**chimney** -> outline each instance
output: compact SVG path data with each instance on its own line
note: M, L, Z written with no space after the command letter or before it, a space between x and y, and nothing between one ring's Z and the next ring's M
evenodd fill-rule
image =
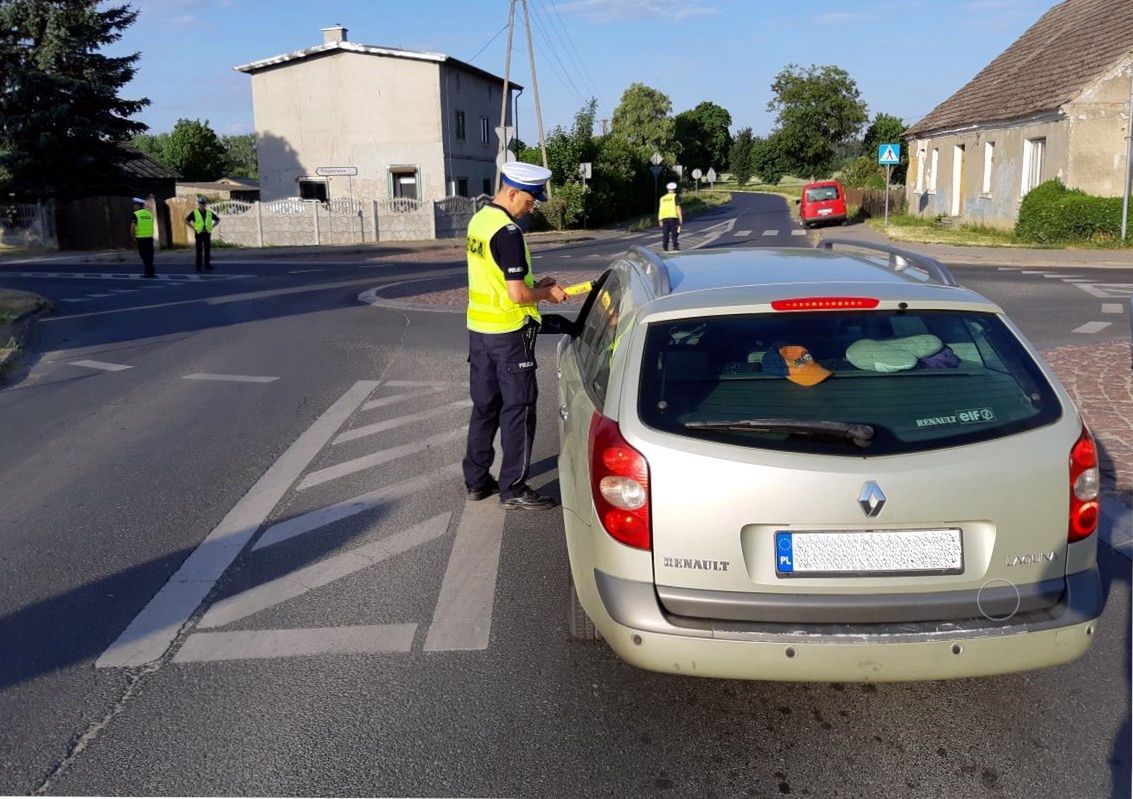
M324 44L347 41L347 29L336 22L336 25L321 29L323 34Z

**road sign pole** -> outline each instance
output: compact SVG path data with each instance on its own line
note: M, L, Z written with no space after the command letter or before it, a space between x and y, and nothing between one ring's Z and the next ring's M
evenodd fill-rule
M888 227L889 205L890 181L891 177L891 165L887 165L886 168L885 203L884 226Z

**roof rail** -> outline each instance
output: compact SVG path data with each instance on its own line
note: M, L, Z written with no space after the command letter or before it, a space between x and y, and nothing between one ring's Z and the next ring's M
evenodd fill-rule
M659 295L668 295L671 291L671 285L668 267L662 258L655 252L643 246L635 245L630 250L627 256L638 262L646 276L651 279L655 292Z
M835 237L822 239L818 245L823 249L832 250L835 245L856 247L878 251L887 254L889 268L897 272L905 271L909 266L916 266L928 274L931 279L946 286L960 286L947 267L936 259L911 251L893 247L887 244Z

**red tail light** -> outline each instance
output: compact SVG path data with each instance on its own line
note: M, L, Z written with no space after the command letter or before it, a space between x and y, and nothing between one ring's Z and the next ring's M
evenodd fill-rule
M1070 452L1069 463L1070 497L1068 535L1068 541L1072 542L1084 539L1096 531L1099 517L1099 474L1097 454L1094 441L1088 430L1084 426L1082 433Z
M593 501L602 526L611 537L627 546L647 550L651 549L651 526L648 464L644 456L625 442L616 423L596 412L592 419L589 435L590 476Z
M872 309L878 306L880 301L876 298L860 297L806 297L778 300L771 302L772 309L778 311L832 310L855 309Z

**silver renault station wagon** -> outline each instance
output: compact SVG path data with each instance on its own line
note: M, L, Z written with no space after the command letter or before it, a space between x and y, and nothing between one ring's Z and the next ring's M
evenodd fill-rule
M899 681L990 675L1067 663L1086 652L1104 603L1096 561L1098 462L1095 445L1068 393L1014 324L990 300L959 286L943 264L897 248L827 240L821 249L742 249L660 254L635 247L595 281L577 320L548 319L549 332L565 332L558 346L561 495L570 564L570 632L576 638L602 638L625 660L647 670L723 678L805 681Z

